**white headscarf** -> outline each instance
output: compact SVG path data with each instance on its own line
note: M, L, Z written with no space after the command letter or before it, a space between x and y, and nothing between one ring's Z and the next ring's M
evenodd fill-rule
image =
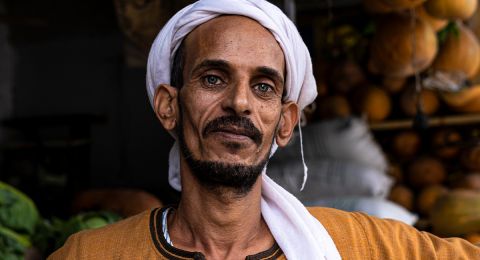
M293 101L302 109L313 101L317 95L316 84L313 75L310 55L294 24L286 17L280 9L264 0L201 0L184 8L171 18L159 33L152 46L149 54L146 81L149 98L153 107L153 98L157 87L161 84L170 84L170 76L174 55L185 36L198 26L222 14L237 15L248 17L258 22L272 33L284 52L286 67L286 100ZM288 259L340 259L339 253L332 239L321 223L315 219L297 199L277 184L266 175L264 170L262 174L262 192L261 209L263 217L276 241ZM170 151L169 162L169 182L174 189L181 190L178 143L176 142ZM278 146L273 145L271 153L272 155Z

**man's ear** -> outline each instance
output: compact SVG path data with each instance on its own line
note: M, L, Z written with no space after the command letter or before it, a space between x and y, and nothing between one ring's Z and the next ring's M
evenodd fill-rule
M282 105L282 112L276 136L276 143L281 147L286 146L290 140L293 134L293 130L298 122L299 116L299 109L297 104L291 101L288 101Z
M157 88L155 92L154 101L154 110L157 117L159 119L163 126L167 131L171 131L175 128L176 124L178 108L177 104L178 90L174 87L164 84L160 84Z

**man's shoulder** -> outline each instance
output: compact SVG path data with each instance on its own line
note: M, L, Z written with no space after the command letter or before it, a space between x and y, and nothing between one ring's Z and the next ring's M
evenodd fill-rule
M105 254L108 254L112 252L127 251L130 249L136 249L146 247L151 243L150 234L150 223L151 214L156 210L148 210L139 214L101 228L82 231L72 235L68 238L63 247L50 256L49 259L55 259L78 258L77 257L92 259L103 259L110 256Z
M360 212L349 212L337 209L332 208L318 207L308 207L307 209L313 217L314 217L320 222L335 241L339 238L350 237L364 237L365 233L364 221L382 221L380 220Z
M124 235L129 235L129 237L139 233L149 233L149 221L152 210L148 210L133 216L103 227L96 229L82 231L74 235L78 236L84 239L90 240L99 238L108 240L109 237L116 237ZM115 243L118 243L118 239L115 239Z
M332 223L347 222L358 223L357 218L367 214L365 214L358 212L349 212L333 208L319 207L307 207L307 209L310 213L313 216L324 225L328 225Z
M333 208L319 207L307 207L307 209L316 219L323 217L334 217L339 215L345 217L351 215L351 214L352 213Z
M420 256L425 259L479 259L480 249L465 240L457 238L443 239L428 233L419 231L413 227L402 222L390 219L382 219L359 212L347 212L330 208L313 207L308 209L311 214L323 225L332 238L343 259L411 259Z
M343 236L360 238L361 237L366 238L370 236L376 235L385 231L396 229L405 229L416 230L410 226L402 222L391 219L383 219L360 212L349 212L333 208L317 207L307 207L308 211L322 224L332 237L345 237Z

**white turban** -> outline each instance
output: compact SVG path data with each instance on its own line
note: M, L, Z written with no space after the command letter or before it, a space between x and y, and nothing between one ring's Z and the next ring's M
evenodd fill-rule
M283 50L286 64L286 78L285 83L286 93L285 100L294 101L302 109L313 101L317 95L316 84L313 75L310 55L294 24L286 17L280 9L264 0L201 0L184 8L171 18L156 38L149 53L146 82L149 98L153 107L153 100L156 88L161 84L170 84L171 67L175 53L184 38L196 27L220 15L224 14L245 16L257 21L271 32ZM262 194L261 207L262 215L276 241L288 259L340 259L340 256L332 239L321 223L315 219L297 199L277 184L266 175L264 170L262 174ZM176 142L170 151L169 162L169 183L177 190L181 190L178 143ZM272 154L276 149L276 144L273 145Z

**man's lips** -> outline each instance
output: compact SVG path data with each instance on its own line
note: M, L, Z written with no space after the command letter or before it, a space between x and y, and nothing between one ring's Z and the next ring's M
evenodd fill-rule
M231 136L235 138L236 135L237 139L239 137L246 137L250 139L254 140L255 134L245 129L237 128L219 128L214 130L213 130L209 133L218 133L223 134L227 136Z

